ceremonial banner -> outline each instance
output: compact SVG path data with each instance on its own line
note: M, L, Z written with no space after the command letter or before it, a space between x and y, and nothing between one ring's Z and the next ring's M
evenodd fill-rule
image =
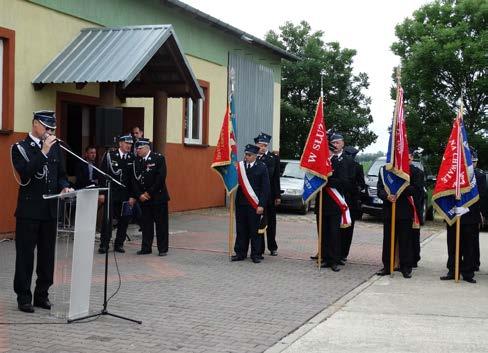
M329 146L323 114L323 98L320 96L317 106L314 120L305 145L300 161L300 167L305 170L304 188L302 198L305 203L316 194L326 183L328 178L332 173L332 168L329 156Z
M479 200L479 195L468 143L461 110L460 110L454 122L450 137L444 152L443 159L440 166L432 198L434 207L443 217L449 225L455 224L456 215L468 212L467 208Z
M235 130L234 131L235 123L235 109L233 100L233 96L231 93L229 100L223 122L211 167L220 175L222 179L227 192L229 194L238 187L238 179L236 165L237 167L237 146Z
M389 195L395 195L398 197L405 188L409 185L410 179L409 151L408 146L406 123L404 118L403 95L403 88L398 84L396 105L390 132L388 151L386 157L386 164L382 176L385 189Z

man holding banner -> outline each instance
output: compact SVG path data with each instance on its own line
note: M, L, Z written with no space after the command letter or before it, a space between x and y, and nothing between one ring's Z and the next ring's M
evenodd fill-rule
M448 259L447 263L448 273L439 279L443 280L459 280L460 271L464 280L470 283L476 283L474 276L474 241L481 219L478 188L465 128L463 121L461 107L453 126L439 170L433 194L433 206L441 215L447 223L447 233Z
M386 159L386 165L380 169L377 186L378 197L383 200L383 212L384 218L382 258L383 268L376 274L381 276L393 274L396 253L395 249L398 243L400 266L404 278L411 278L413 256L412 227L419 227L419 220L413 197L415 193L415 186L411 185L408 142L406 124L404 116L403 97L403 90L400 84L398 71L397 96L395 110L391 127L388 149Z
M264 207L266 206L269 195L269 179L266 165L256 159L260 147L249 144L245 146L245 155L244 160L238 163L237 170L239 183L236 196L236 240L234 250L236 254L231 257L231 261L243 261L247 256L250 240L251 244L251 258L254 263L260 263L261 255L261 241L258 234L258 230L262 217L264 217Z

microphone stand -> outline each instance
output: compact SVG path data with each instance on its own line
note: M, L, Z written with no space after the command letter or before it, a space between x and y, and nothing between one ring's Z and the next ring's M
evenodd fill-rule
M118 318L137 323L142 325L142 321L137 320L130 318L111 313L107 310L108 302L107 298L108 280L108 248L105 254L104 286L104 292L103 307L101 311L97 313L88 315L74 319L68 319L67 322L71 323L82 320L103 315L107 315ZM92 166L96 171L106 179L107 183L107 197L104 209L105 214L104 227L107 232L112 232L112 222L110 214L111 188L111 182L115 183L121 187L126 189L126 186L98 168L94 166ZM68 148L62 140L57 139L59 147L87 165L89 164L86 160L82 158Z

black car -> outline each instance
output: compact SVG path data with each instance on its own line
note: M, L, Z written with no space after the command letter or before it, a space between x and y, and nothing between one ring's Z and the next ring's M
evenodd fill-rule
M383 213L383 202L377 195L377 184L380 168L386 164L386 157L378 157L373 163L369 169L365 177L365 181L367 186L366 193L362 199L362 212L377 217L382 217ZM420 219L420 223L424 224L426 220L433 220L432 192L435 181L435 177L431 175L420 160L414 160L413 164L424 172L425 178L425 182L424 193L421 205Z

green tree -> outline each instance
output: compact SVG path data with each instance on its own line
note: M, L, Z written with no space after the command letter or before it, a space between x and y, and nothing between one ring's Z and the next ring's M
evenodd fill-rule
M440 0L424 6L396 27L397 42L392 45L393 52L401 58L401 80L405 95L405 105L410 145L422 146L433 168L439 165L443 150L449 136L455 116L458 110L461 96L464 106L464 119L470 145L478 150L480 157L480 165L488 166L488 159L481 157L488 155L487 127L488 81L488 0Z
M303 21L296 25L288 21L279 28L280 32L269 31L266 36L267 41L284 49L300 57L299 62L284 62L282 68L282 82L280 154L285 158L300 158L315 112L317 102L320 95L320 82L321 72L324 72L323 80L324 96L324 112L327 128L332 128L343 133L347 144L363 149L375 141L377 136L367 128L373 119L370 113L370 98L364 95L363 90L369 87L368 76L364 73L354 74L352 64L357 51L350 49L342 49L337 42L324 43L323 38L325 34L321 31L312 32L310 26L307 22Z

